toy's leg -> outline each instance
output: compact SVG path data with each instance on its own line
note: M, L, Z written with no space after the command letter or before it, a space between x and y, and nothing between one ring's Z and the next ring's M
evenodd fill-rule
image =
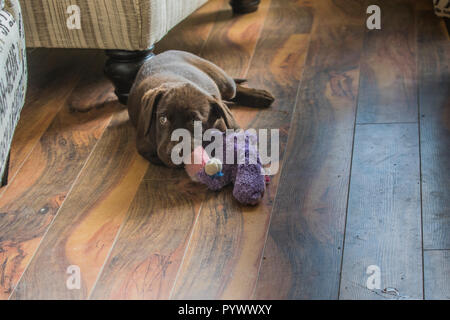
M248 164L244 165L239 165L237 170L236 179L234 183L233 196L241 203L247 205L254 205L258 203L264 195L265 187L265 177L261 173L261 166L258 164Z

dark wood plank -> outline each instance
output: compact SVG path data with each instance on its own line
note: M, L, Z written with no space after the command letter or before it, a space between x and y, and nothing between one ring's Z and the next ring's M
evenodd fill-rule
M148 162L137 154L134 141L135 131L128 119L128 112L124 110L115 114L92 153L60 210L13 293L10 299L83 299L87 298L95 282L129 207L148 166ZM80 268L81 278L81 290L69 290L66 286L67 268L72 265L76 265Z
M212 298L229 299L250 299L255 286L273 202L278 184L278 174L273 177L262 203L256 207L241 206L233 200L230 187L218 194L211 194L204 203L191 239L189 247L173 293L173 298L192 299ZM233 107L233 113L242 127L263 128L269 129L275 128L280 130L280 164L287 139L287 135L309 41L309 34L312 22L312 9L294 1L272 1L247 76L251 87L264 88L272 92L277 98L271 108L265 110ZM219 56L214 57L214 61L219 60ZM228 60L234 59L231 55Z
M424 277L425 299L430 300L450 300L450 250L428 250L424 252L424 271L425 269Z
M212 30L208 40L205 44L200 53L202 57L213 62L226 71L231 76L235 78L243 78L247 73L249 65L255 49L256 43L260 35L263 25L271 0L262 0L257 12L245 15L237 16L233 15L228 3L225 3L217 18L217 20Z
M62 109L32 152L23 166L0 199L0 228L2 232L0 247L0 260L3 266L0 297L5 298L10 294L56 214L89 155L111 117L111 113L90 113L82 116L71 114L66 109Z
M166 299L169 295L185 250L185 247L205 193L205 189L199 185L192 182L181 172L178 179L168 180L144 180L140 186L128 213L128 216L112 251L108 261L96 285L91 298L96 299ZM163 171L169 176L174 169L162 168L156 168L159 172Z
M422 285L422 251L420 197L420 179L418 125L414 124L392 124L358 125L356 129L354 147L343 261L340 299L419 299L423 298ZM381 271L381 289L369 289L365 286L369 275L365 272L370 265L377 265Z
M450 243L450 66L450 40L442 19L437 18L432 11L418 11L418 45L419 49L418 56L419 85L420 119L421 158L422 168L423 225L424 239L424 249L450 249Z
M315 299L337 298L338 290L348 184L359 72L359 60L363 42L364 25L360 13L363 9L363 2L319 1L314 3L315 8L314 25L311 35L311 41L296 107L292 120L282 173L273 209L271 222L255 294L256 299L299 299L306 298Z
M407 0L394 0L388 1L381 0L369 2L371 4L378 5L381 10L381 30L366 30L363 54L361 61L361 69L357 119L357 123L381 123L404 122L418 122L417 111L418 106L417 101L415 29L415 19L414 2Z

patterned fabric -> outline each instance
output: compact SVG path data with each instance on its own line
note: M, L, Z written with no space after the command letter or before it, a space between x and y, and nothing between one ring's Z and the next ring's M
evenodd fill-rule
M9 152L13 134L19 118L20 112L24 103L27 81L26 55L25 48L25 39L20 6L18 0L7 0L4 2L5 6L0 12L0 70L3 70L0 74L0 177L3 177L6 165L7 156Z
M159 40L173 27L208 0L21 0L25 24L25 32L27 36L27 46L32 47L96 48L111 49L142 50L150 47ZM68 28L68 22L75 11L69 7L75 5L79 9L80 29Z
M434 2L434 7L436 15L440 16L441 17L446 17L450 18L450 0L433 0Z

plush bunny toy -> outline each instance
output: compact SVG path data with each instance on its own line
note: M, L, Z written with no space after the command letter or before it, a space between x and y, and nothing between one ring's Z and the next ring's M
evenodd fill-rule
M210 158L205 150L202 146L198 146L185 160L185 167L186 171L192 180L203 183L211 190L216 191L231 183L234 183L233 195L239 202L245 205L254 205L258 203L264 195L266 179L262 167L257 149L257 140L255 132L241 131L231 133L222 133L223 149L222 159L218 158ZM230 160L226 153L232 149L234 153Z

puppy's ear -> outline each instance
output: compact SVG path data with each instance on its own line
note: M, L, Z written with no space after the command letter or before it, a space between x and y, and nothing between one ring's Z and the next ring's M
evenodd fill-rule
M145 136L150 129L151 123L156 112L156 107L158 102L165 90L164 88L156 88L145 91L147 92L142 96L141 103L141 108L138 121L137 127L138 135Z
M211 127L216 127L223 132L225 129L235 129L239 128L230 110L227 105L223 102L217 99L213 99L210 103L210 108L209 121L208 121L211 125ZM224 128L219 122L223 122L226 128Z
M137 122L137 148L140 154L152 162L156 162L157 158L157 142L155 122L155 115L158 103L161 97L166 90L166 88L157 88L149 90L142 96L139 115Z

